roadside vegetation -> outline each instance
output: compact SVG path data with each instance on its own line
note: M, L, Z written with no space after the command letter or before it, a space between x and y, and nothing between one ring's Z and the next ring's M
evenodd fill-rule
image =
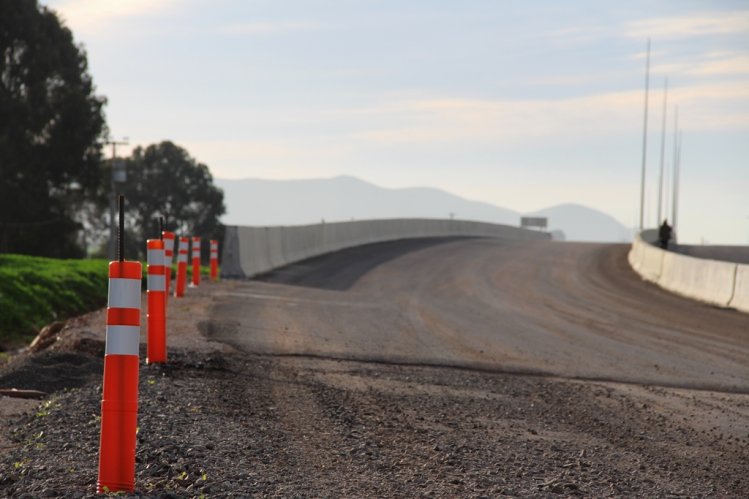
M106 306L108 289L108 261L104 259L57 259L0 253L0 352L9 347L20 346L31 341L42 327L56 320L62 320ZM201 265L201 277L207 280L209 273L209 267ZM144 261L144 289L146 265ZM172 273L176 276L176 264ZM190 274L191 266L188 266L188 278ZM141 319L145 321L145 310Z
M43 326L53 321L67 318L106 306L108 261L101 259L57 259L9 254L0 254L0 335L0 349L5 345L29 342Z

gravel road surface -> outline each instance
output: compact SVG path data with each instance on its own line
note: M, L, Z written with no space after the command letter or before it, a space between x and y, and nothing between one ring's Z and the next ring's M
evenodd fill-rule
M638 279L626 266L626 246L514 242L473 239L404 241L355 249L294 265L259 280L206 284L169 308L174 329L168 366L141 366L136 491L140 497L744 497L749 489L748 315L705 306L670 295ZM62 332L61 340L41 354L18 356L0 370L0 386L44 390L53 393L41 402L24 401L13 410L8 398L0 398L0 497L89 497L95 492L103 321L94 314Z
M230 343L244 352L318 356L328 358L479 368L493 371L535 373L577 378L749 393L749 315L715 308L672 295L640 280L626 262L627 245L613 245L472 239L452 241L415 241L372 245L294 265L266 277L265 282L249 281L231 291L216 307L210 337Z

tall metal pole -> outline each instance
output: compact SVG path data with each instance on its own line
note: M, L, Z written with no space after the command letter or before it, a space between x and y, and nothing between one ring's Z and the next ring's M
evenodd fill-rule
M678 144L675 167L674 193L673 206L673 227L676 228L678 221L678 208L680 189L680 178L681 160L682 142L683 140L681 131L679 131L678 138Z
M676 222L677 200L678 162L678 104L674 111L674 124L673 139L672 178L672 215L671 217L673 230L676 231Z
M665 144L666 130L667 108L668 78L666 76L664 84L663 105L661 148L658 193L657 218L656 220L657 224L660 224L662 220L662 210L663 202L662 198L663 192L664 170Z
M649 80L650 60L650 40L648 37L647 46L646 73L645 80L644 120L643 133L642 165L641 180L640 213L639 228L641 232L644 227L644 213L645 191L646 160L647 140L648 107Z

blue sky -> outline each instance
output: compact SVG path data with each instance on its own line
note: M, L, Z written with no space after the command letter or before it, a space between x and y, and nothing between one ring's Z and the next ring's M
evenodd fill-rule
M429 186L520 211L530 211L571 201L604 210L631 228L638 223L646 39L652 39L646 223L655 225L664 78L669 76L668 128L665 161L670 179L674 105L679 105L679 125L683 133L681 196L678 232L682 242L744 245L749 242L749 4L744 1L531 1L251 0L50 0L41 2L58 11L88 52L90 69L99 92L108 96L107 119L114 137L129 136L132 145L147 145L167 138L183 146L219 178L308 178L350 174L386 187Z

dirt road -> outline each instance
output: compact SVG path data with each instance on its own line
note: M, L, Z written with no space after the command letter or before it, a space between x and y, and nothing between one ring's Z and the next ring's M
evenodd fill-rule
M210 337L230 343L245 352L317 356L331 358L428 365L469 367L501 372L537 373L573 378L749 393L749 315L729 310L721 310L671 295L639 279L626 264L628 246L470 239L466 240L408 241L367 246L294 265L265 278L265 282L249 281L227 293L215 308Z

